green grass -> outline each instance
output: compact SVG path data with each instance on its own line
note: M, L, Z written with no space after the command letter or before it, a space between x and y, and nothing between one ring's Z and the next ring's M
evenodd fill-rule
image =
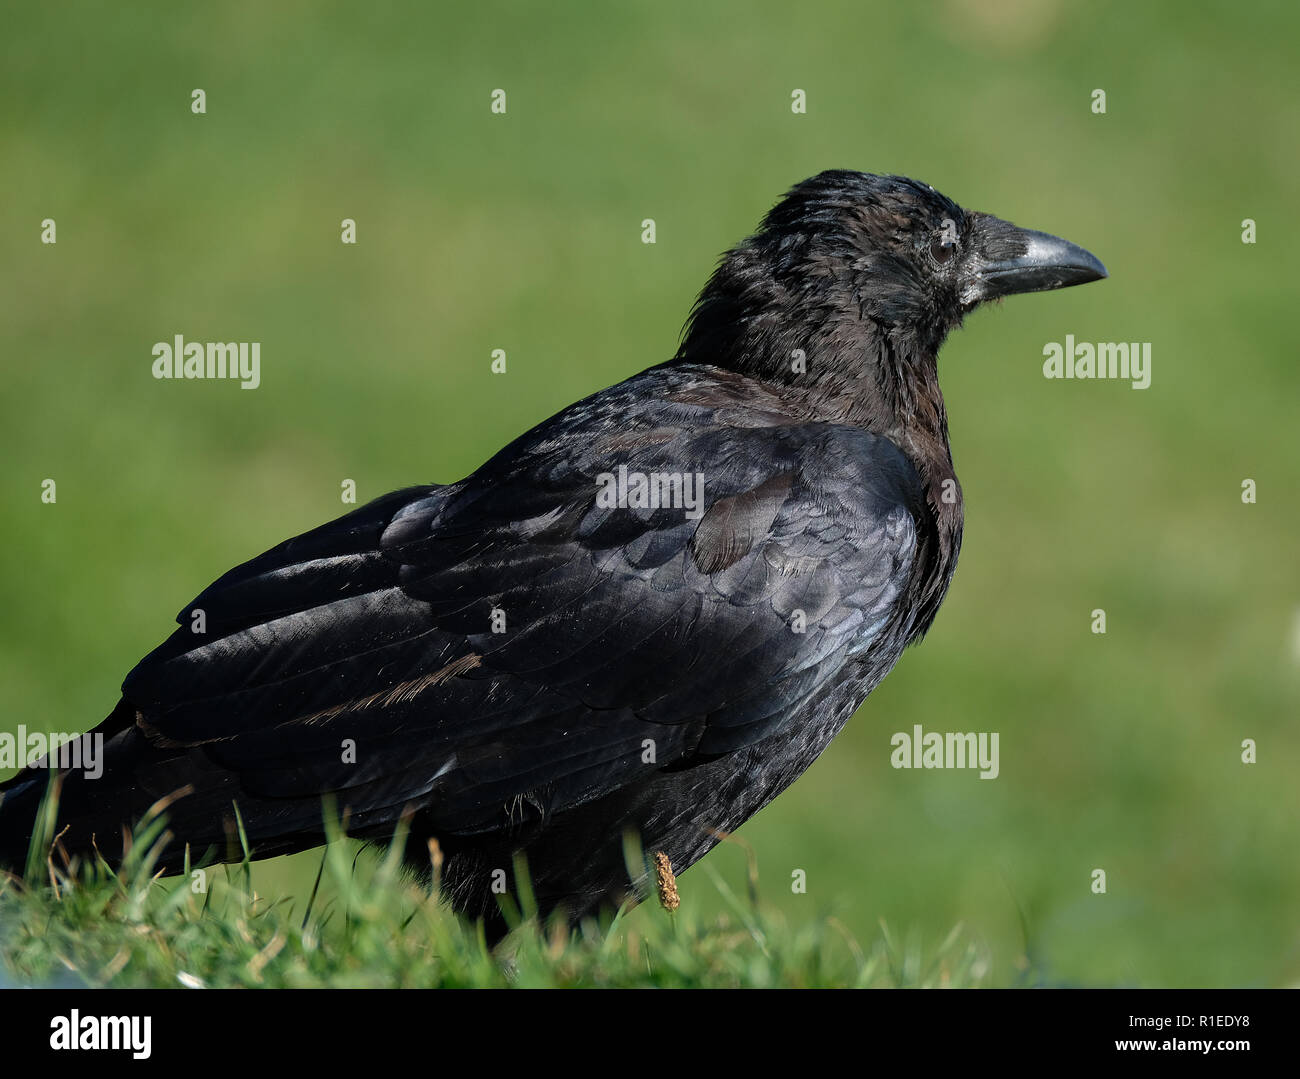
M632 928L624 912L571 929L559 919L542 924L522 896L523 911L506 899L513 931L496 950L487 949L480 925L458 917L413 880L395 855L396 844L378 858L339 838L322 850L317 881L305 896L272 898L258 894L253 882L258 867L248 862L206 870L200 890L190 872L162 880L152 870L165 832L165 819L144 821L123 864L115 872L102 860L76 862L56 849L43 859L35 846L25 875L0 875L0 955L12 983L136 987L388 988L401 987L974 987L986 980L990 966L986 951L956 926L943 941L923 942L915 933L902 941L883 924L877 939L863 946L832 916L791 923L759 899L757 872L751 866L740 895L714 870L681 882L682 905L672 912L655 907ZM701 886L714 890L726 909L705 916L694 892Z

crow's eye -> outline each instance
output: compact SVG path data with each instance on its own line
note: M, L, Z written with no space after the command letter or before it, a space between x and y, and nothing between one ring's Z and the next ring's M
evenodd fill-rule
M930 253L936 262L942 265L950 261L956 250L956 239L947 230L943 230L933 236L930 242Z

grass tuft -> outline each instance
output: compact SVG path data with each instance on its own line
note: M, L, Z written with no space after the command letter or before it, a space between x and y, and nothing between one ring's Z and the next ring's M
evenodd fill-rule
M573 929L562 921L539 922L530 890L522 888L519 909L508 908L513 932L494 952L486 947L481 926L459 917L412 879L397 855L404 837L404 823L387 853L365 859L335 825L314 886L300 906L292 896L272 900L255 891L253 863L243 834L244 860L232 867L189 868L185 875L163 880L154 869L167 837L164 811L145 818L116 872L105 861L69 858L55 839L42 852L34 845L25 876L0 875L0 960L12 981L26 985L81 984L97 987L900 987L966 987L984 984L990 965L986 953L957 927L939 946L927 949L914 934L903 943L883 922L880 936L865 948L832 916L793 925L759 902L750 872L743 901L710 864L679 888L680 904L671 914L656 904L632 925L623 912ZM705 918L691 898L703 886L714 887L725 900L724 912ZM527 881L526 866L516 865L516 880Z

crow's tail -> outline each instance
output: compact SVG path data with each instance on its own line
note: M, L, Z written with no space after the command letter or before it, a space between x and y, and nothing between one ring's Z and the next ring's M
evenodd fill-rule
M98 848L109 860L119 858L124 847L123 830L138 821L148 807L141 804L141 793L132 780L132 759L148 749L134 725L135 710L122 700L105 721L93 730L62 745L0 785L0 868L22 874L35 841L40 848L34 855L43 864L50 843L58 835L68 854L91 856Z
M21 874L26 864L38 814L45 794L49 786L49 773L33 775L30 768L0 785L0 868Z

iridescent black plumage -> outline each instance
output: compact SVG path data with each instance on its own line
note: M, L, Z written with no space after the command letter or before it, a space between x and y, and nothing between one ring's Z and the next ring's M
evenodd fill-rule
M112 852L120 831L160 796L191 787L169 810L176 841L164 858L175 869L185 845L223 857L233 801L258 857L301 850L323 841L321 795L330 794L355 834L385 840L404 811L412 813L411 859L423 867L430 835L447 853L443 882L459 910L495 919L491 874L524 851L540 905L580 916L629 891L622 836L629 829L683 870L803 773L936 614L955 568L963 520L935 363L944 337L982 298L1091 280L1105 273L1082 249L964 210L924 185L902 178L829 171L796 187L721 264L698 300L676 358L576 404L518 439L463 482L400 491L271 550L221 577L179 615L180 628L126 677L121 703L98 730L109 740L104 779L65 778L61 809L64 847ZM702 512L600 505L600 477L619 472L703 476ZM0 788L0 861L22 861L44 775L27 771ZM193 610L204 611L205 633L191 632Z

